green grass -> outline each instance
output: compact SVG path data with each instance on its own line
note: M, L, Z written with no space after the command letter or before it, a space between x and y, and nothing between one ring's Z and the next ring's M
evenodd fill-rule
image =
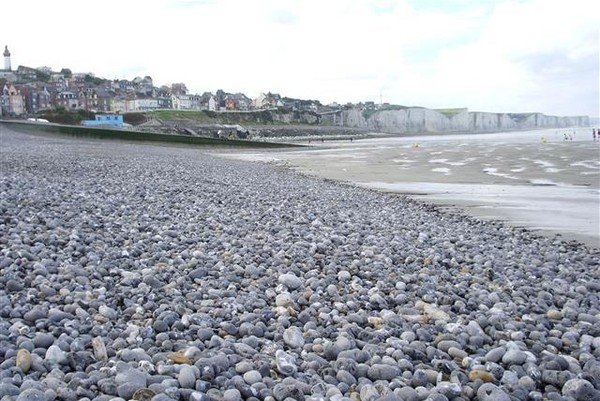
M164 120L187 119L195 121L199 123L218 123L217 119L211 116L212 113L203 111L193 111L171 110L159 110L155 111L146 113L153 117Z
M518 123L519 123L525 120L530 117L534 113L509 113L508 116L514 121Z
M449 118L454 117L454 116L467 111L469 110L466 108L447 108L445 109L433 109L436 111L444 115Z
M158 111L149 112L148 115L165 121L170 120L185 119L197 122L203 124L232 124L255 125L269 125L273 124L280 125L284 124L274 121L273 116L271 111L226 112L202 111L163 110L156 110Z

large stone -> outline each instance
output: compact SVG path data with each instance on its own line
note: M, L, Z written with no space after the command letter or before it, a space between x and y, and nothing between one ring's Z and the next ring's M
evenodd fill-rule
M294 356L285 352L281 350L277 350L275 356L275 360L278 371L282 374L288 376L293 376L297 371L296 360Z
M16 366L20 368L24 373L28 372L32 365L32 357L29 351L25 349L19 349L17 353L16 362Z
M477 392L477 397L479 401L511 401L510 396L499 387L491 383L483 383L479 388Z
M305 342L301 329L295 326L292 326L285 330L283 334L283 339L286 344L291 348L300 348L304 346Z
M45 401L45 396L44 392L38 389L30 388L21 392L16 399L16 401Z
M125 399L130 399L136 391L146 387L147 383L147 378L146 373L143 372L134 368L130 368L116 374L115 380L117 385L117 392L119 396Z
M178 380L181 387L184 388L194 389L195 388L197 368L188 365L184 365L179 372L178 376Z
M374 381L381 380L385 380L389 381L399 376L400 374L400 369L396 366L384 364L373 364L368 370L367 376Z
M595 389L593 385L588 381L583 379L576 378L568 380L563 386L562 389L562 395L566 397L570 397L578 401L587 401L600 400L600 391Z
M285 285L288 289L293 290L300 289L303 285L303 284L301 279L295 275L290 273L286 273L279 276L279 282Z

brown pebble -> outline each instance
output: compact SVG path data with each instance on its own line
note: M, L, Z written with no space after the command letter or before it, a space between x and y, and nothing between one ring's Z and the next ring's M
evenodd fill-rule
M181 352L175 352L167 355L167 358L176 364L191 364L191 360Z
M24 373L28 372L32 365L32 359L31 355L29 351L25 349L19 349L17 353L16 362L16 366L21 369Z
M482 381L487 383L494 382L495 378L493 374L484 370L472 370L468 375L471 380L481 379Z
M375 329L379 329L383 327L384 323L384 321L382 318L375 316L369 316L367 319L368 323L374 327Z
M100 337L95 337L92 341L92 345L94 353L95 356L98 361L102 361L104 362L108 360L107 352L106 349L105 344L102 338Z
M468 356L468 353L465 351L456 347L449 347L447 353L451 356L461 362L464 358Z

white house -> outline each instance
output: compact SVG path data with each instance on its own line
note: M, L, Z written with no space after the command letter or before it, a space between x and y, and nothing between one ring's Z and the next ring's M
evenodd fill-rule
M217 109L217 103L214 97L215 96L210 96L209 100L208 101L208 110L211 111L216 111Z

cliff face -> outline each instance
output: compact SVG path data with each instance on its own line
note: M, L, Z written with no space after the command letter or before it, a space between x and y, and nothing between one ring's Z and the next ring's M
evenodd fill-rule
M519 130L549 128L559 128L581 126L589 126L589 118L585 116L565 117L549 116L539 113L517 114L477 112L470 112L465 109L456 113L446 114L432 109L416 108L407 108L396 110L381 110L368 114L358 109L342 110L332 123L346 127L366 129L376 132L399 133L434 132L484 132L508 130Z

